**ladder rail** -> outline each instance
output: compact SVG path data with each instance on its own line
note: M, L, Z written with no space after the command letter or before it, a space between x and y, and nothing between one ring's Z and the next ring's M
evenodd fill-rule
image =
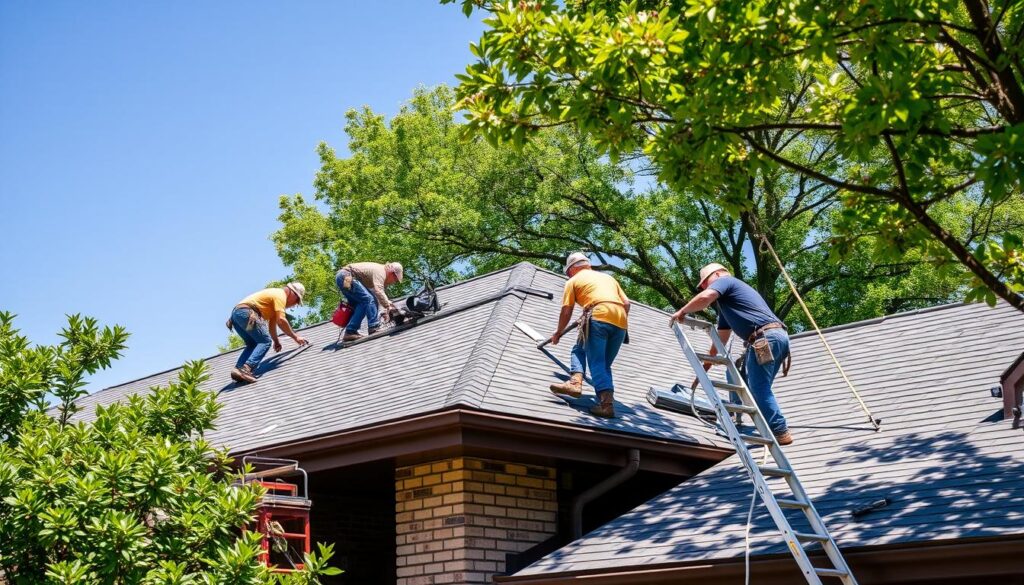
M766 438L771 438L772 443L768 448L777 466L795 471L784 478L796 500L806 503L807 507L800 508L814 532L828 537L827 541L820 543L833 566L852 575L831 534L799 479L794 468L781 447L774 438L774 434L768 426L765 418L757 406L750 391L731 359L728 366L732 378L742 389L738 394L746 405L758 408L758 415L752 417L759 434ZM708 331L711 342L719 354L725 355L726 347L713 327ZM772 499L777 499L772 491Z
M740 373L730 358L725 365L742 404L755 410L751 417L759 436L770 441L769 445L760 440L756 444L768 449L778 468L791 471L783 476L793 494L794 500L784 500L788 503L796 501L806 506L799 506L815 534L825 537L820 541L834 569L814 567L800 539L807 535L794 530L761 469L739 431L695 349L686 336L681 324L673 323L673 330L687 359L717 416L719 424L723 427L755 487L808 583L812 585L821 585L819 574L840 578L845 585L856 585L856 581L831 535L796 475L795 471L773 434ZM685 325L706 329L717 354L732 358L711 323L687 317L684 321Z

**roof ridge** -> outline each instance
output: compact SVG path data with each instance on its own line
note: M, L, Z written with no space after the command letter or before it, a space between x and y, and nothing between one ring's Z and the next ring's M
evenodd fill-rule
M509 292L496 302L486 323L459 375L445 399L444 407L462 405L476 408L481 405L499 361L512 332L513 325L525 301L525 297L515 293L513 289L532 285L537 269L533 264L523 262L516 265L510 272L503 290Z

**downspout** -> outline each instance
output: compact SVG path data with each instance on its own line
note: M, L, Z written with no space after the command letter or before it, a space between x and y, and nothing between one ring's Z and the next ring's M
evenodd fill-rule
M640 453L638 449L629 449L628 454L628 462L625 466L604 480L584 492L574 499L572 516L573 526L573 541L583 537L583 527L582 516L584 506L614 488L620 485L635 475L639 468Z

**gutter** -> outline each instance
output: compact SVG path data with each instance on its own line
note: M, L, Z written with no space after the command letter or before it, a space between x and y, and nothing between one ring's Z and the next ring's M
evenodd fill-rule
M595 499L627 481L635 475L639 468L640 462L640 451L634 448L629 450L627 464L615 473L581 494L574 499L572 515L573 523L573 541L582 538L583 534L582 520L583 508Z

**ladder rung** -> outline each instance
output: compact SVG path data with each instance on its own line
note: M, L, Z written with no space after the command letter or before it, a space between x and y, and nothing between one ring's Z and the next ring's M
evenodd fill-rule
M776 477L788 477L792 475L792 470L768 466L760 466L759 469L761 473L767 476Z
M743 413L751 415L755 415L759 411L757 411L756 407L739 404L724 403L726 410L733 413Z
M816 574L827 577L845 578L850 574L846 571L844 571L837 569L823 568L819 568L815 567L814 569Z
M683 325L695 328L705 329L709 329L714 325L710 322L688 316L683 318Z
M827 535L823 535L814 533L808 533L794 532L794 534L798 540L810 542L826 542L830 539Z
M729 357L720 355L714 355L699 353L695 353L699 360L710 363L717 364L726 365L731 363L731 359Z
M780 507L785 508L800 509L804 509L809 507L809 503L798 500L793 499L777 498L776 501Z
M735 392L741 392L745 390L745 389L742 385L732 384L728 382L719 380L712 380L712 384L718 389L730 391Z
M753 435L739 434L740 438L744 441L750 443L762 445L771 445L775 442L773 440L764 437Z

